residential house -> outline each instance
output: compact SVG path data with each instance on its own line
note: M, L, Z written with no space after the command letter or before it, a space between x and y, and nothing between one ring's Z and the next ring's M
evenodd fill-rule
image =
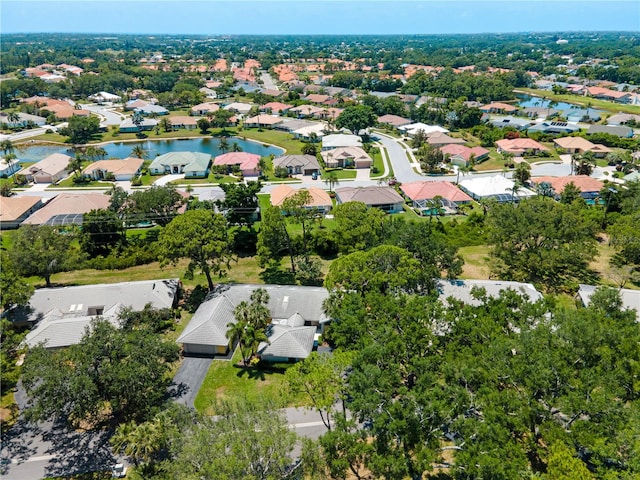
M46 204L31 214L27 219L23 221L23 224L35 225L52 224L58 225L63 224L82 224L84 214L96 209L106 209L110 206L111 197L103 193L60 193L45 203Z
M619 294L624 308L628 310L635 310L637 321L640 322L640 290L622 289L615 289ZM588 306L591 302L591 297L598 288L604 288L591 285L579 284L578 296L584 306Z
M479 146L472 147L472 148L459 144L447 144L439 148L442 153L450 159L451 163L460 166L468 166L472 157L474 163L479 163L485 160L489 157L489 150Z
M88 97L89 99L98 103L98 104L109 103L113 103L120 102L123 98L118 95L102 91Z
M332 99L334 98L328 95L312 93L301 99L305 100L311 102L311 103L328 105Z
M543 152L548 152L549 148L530 138L518 138L514 139L504 139L496 141L495 143L498 153L504 152L513 154L517 156L528 155L537 155Z
M500 128L510 127L520 131L525 130L530 127L532 123L530 119L526 119L509 116L504 117L495 117L490 119L490 123L494 126Z
M59 153L55 153L48 156L36 163L24 168L18 173L25 176L27 182L40 183L55 183L68 176L70 171L69 164L71 157L67 155Z
M527 298L530 302L536 302L543 299L543 297L532 284L519 282L496 280L451 280L439 279L437 282L437 288L439 299L446 304L449 298L474 306L480 306L482 303L474 293L478 291L483 291L489 298L496 298L503 292L509 290L514 291L520 295Z
M253 107L253 105L246 103L238 102L234 102L222 107L226 110L242 115L246 115L250 112Z
M15 120L9 120L9 115L5 113L0 113L0 124L6 124L10 128L24 128L31 125L36 126L44 126L46 123L46 118L37 115L33 115L25 113L19 112L15 112L18 118Z
M276 114L282 114L286 112L294 106L279 102L268 102L260 107L260 111L267 113Z
M620 113L613 115L607 119L607 124L613 126L627 125L628 123L632 123L636 125L640 125L640 115L632 114Z
M266 114L262 114L252 117L248 118L243 122L243 126L247 128L271 128L276 125L282 122L282 118L275 116Z
M120 123L119 128L120 133L135 133L143 131L149 131L154 129L159 124L158 120L151 118L143 118L139 120L139 123L134 123L132 118L128 117Z
M631 103L633 97L633 93L629 92L623 92L606 88L598 87L587 87L587 95L588 95L594 98L600 99L626 104Z
M336 189L336 200L338 204L354 201L363 202L369 207L379 208L387 213L394 213L403 211L404 200L392 187L384 186L370 186L368 187L344 187Z
M568 154L592 152L596 158L603 158L613 150L603 145L593 143L582 137L563 137L552 140L557 146L556 148Z
M428 125L423 123L417 122L399 128L400 130L405 132L408 135L412 137L419 131L423 131L423 134L427 135L435 133L449 133L449 130L443 127L436 125Z
M514 202L526 197L535 196L535 192L525 188L517 187L514 181L501 175L497 175L492 177L481 177L470 179L466 179L460 182L460 188L467 193L474 199L478 201L489 199L493 199L499 202Z
M21 165L20 161L16 159L12 159L8 160L5 158L0 157L0 178L6 178L12 175L17 172L21 169Z
M446 145L454 145L452 144L462 145L466 141L460 138L451 137L445 133L439 132L433 132L427 135L426 142L430 145L439 148Z
M580 131L580 128L577 124L557 121L546 121L541 123L537 123L527 128L527 132L537 132L549 134L568 134Z
M333 149L321 151L321 156L326 168L344 168L353 167L358 169L363 168L370 168L372 163L371 157L360 147L341 147Z
M172 129L179 129L194 130L198 128L197 123L200 118L191 116L186 116L172 116L168 118L171 124Z
M215 157L214 161L214 165L218 166L223 165L227 166L230 172L232 167L237 166L244 177L254 176L258 176L260 172L259 169L260 155L244 152L229 152Z
M301 106L294 107L289 109L289 112L295 114L299 118L311 117L317 114L321 114L325 109L314 105L299 105Z
M605 133L617 136L621 138L632 138L634 134L633 128L626 126L590 125L587 131L587 134Z
M271 193L271 205L281 207L286 199L296 194L300 191L308 191L311 200L303 206L307 208L315 210L319 213L326 214L330 211L333 205L332 199L326 191L316 187L312 187L300 189L295 189L287 184L282 184L275 187Z
M274 363L295 362L302 360L308 357L313 349L316 336L316 328L312 326L304 326L305 320L301 315L295 314L289 318L269 325L266 330L266 334L268 338L268 342L262 342L258 345L257 354L261 360Z
M204 102L206 103L201 103L191 107L190 112L191 115L202 116L206 116L211 115L217 111L221 107L218 103Z
M526 116L530 118L541 118L546 119L554 117L560 115L561 111L556 109L545 107L528 107L523 110L523 112Z
M261 89L260 92L264 95L275 98L278 98L284 95L286 92L281 90L273 89Z
M284 155L273 159L273 164L274 168L286 168L290 175L301 174L306 175L310 175L314 173L319 174L320 172L320 166L316 157L312 155Z
M206 153L198 152L170 152L165 154L157 156L149 166L149 170L152 175L177 174L184 174L186 178L204 178L208 176L209 170L211 163L211 155Z
M326 125L322 123L315 123L295 130L291 132L294 138L309 142L317 142L325 136Z
M27 335L24 342L30 349L40 344L52 349L65 347L79 343L94 318L99 316L115 326L120 327L119 315L123 308L129 308L135 311L141 311L148 305L156 309L172 308L176 306L179 287L179 278L169 279L65 287L36 289L30 300L27 311L17 313L19 319L24 318L28 323L37 325Z
M414 122L411 120L400 116L389 114L379 116L377 120L379 124L389 126L394 128L398 128L412 124Z
M151 102L137 98L132 100L127 101L124 107L125 110L129 111L133 111L151 104L149 103Z
M115 181L129 181L140 174L144 161L144 159L129 157L124 159L118 159L100 160L92 163L83 170L82 174L95 180L104 180L112 176Z
M323 304L330 294L323 287L314 287L279 285L249 285L245 284L231 285L219 285L214 292L210 293L194 314L177 341L183 345L183 353L187 355L206 356L225 355L233 345L226 336L231 324L235 324L234 308L242 301L248 302L252 293L259 288L265 289L270 297L267 306L273 324L287 326L299 326L303 319L303 326L315 329L315 338L321 333L329 319L324 313ZM279 358L295 358L300 352L300 343L296 342L290 356L286 349L282 350L281 342L277 342ZM270 355L268 351L266 356L272 359L276 355ZM313 348L307 343L302 343L307 348Z
M516 106L499 102L494 102L478 107L483 113L496 114L510 114L515 113L520 109Z
M151 116L156 115L160 116L169 114L169 112L166 108L159 105L149 103L149 104L136 108L135 111L145 116Z
M361 137L357 135L345 134L331 134L325 136L322 140L322 151L330 150L338 148L347 147L362 147L362 141Z
M211 99L217 99L218 96L216 91L210 88L206 87L201 87L199 90L200 93L204 94L206 98Z
M43 206L40 197L32 196L16 196L6 197L0 196L0 230L2 230L18 228L24 220L37 210Z
M600 196L600 192L604 186L604 183L596 179L586 175L573 175L569 176L557 177L546 176L534 177L530 179L530 183L539 187L545 183L555 191L555 198L558 199L568 184L573 184L581 192L581 196L586 199L594 199Z
M457 213L457 206L471 203L472 198L450 182L442 181L418 181L414 182L403 183L400 188L405 196L412 201L413 208L423 211L431 209L430 203L437 197L441 200L442 206L447 213Z

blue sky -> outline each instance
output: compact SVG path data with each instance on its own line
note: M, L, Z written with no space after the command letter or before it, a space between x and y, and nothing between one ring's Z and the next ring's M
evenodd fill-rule
M29 32L175 34L404 34L563 31L640 31L640 0L603 1L596 0L555 1L551 0L469 1L391 1L375 0L347 1L284 0L278 1L206 0L113 0L109 1L93 0L0 0L0 31L4 33Z

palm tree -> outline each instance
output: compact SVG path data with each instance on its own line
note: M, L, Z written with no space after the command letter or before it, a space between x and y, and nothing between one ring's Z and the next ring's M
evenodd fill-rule
M86 148L85 153L86 157L87 157L92 160L95 160L99 158L103 158L107 156L107 154L106 150L102 147L98 147L91 145Z
M233 148L231 148L233 152L242 152L242 148L240 146L237 142L233 142L232 147Z
M171 122L169 118L163 118L160 122L159 124L162 129L163 129L165 133L173 130L173 127Z
M229 151L230 147L228 141L226 137L222 137L221 139L220 137L219 145L218 147L221 152L225 153Z
M327 183L329 187L329 191L332 192L334 187L339 184L339 178L335 170L334 170L327 173L325 179L325 183Z
M244 366L246 366L248 358L245 351L245 346L244 341L245 331L248 324L242 321L238 321L236 322L229 322L227 325L227 331L225 335L232 345L237 344L240 350ZM245 303L247 302L242 302L234 309L237 311L241 304Z
M143 159L147 157L147 153L141 145L137 145L132 149L131 153L131 157Z
M17 112L13 111L13 112L8 113L7 118L8 122L14 126L14 127L17 126L18 122L20 122L20 116Z
M15 147L10 139L5 139L0 142L0 148L3 152L6 155L10 153L14 153Z
M69 162L68 166L72 171L75 177L77 178L82 169L82 165L83 159L79 154L75 154L77 155L71 160Z

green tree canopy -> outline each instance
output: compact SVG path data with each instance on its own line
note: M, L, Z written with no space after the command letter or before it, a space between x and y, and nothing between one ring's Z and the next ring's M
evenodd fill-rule
M77 249L72 246L73 236L68 234L61 234L53 227L45 225L38 226L28 225L22 225L15 234L13 243L9 252L9 256L17 274L25 277L32 276L38 276L45 280L47 287L51 287L51 275L72 267L79 258Z
M168 185L166 186L153 186L149 189L136 191L130 194L124 204L123 209L127 222L131 223L146 222L152 222L165 227L176 216L179 209L185 201L181 194L172 186Z
M341 129L345 128L357 135L362 130L366 129L375 125L377 121L377 116L371 107L364 105L358 105L356 106L350 106L346 107L336 120L336 126Z
M363 202L347 202L337 205L333 210L333 213L336 225L334 231L334 237L340 253L348 253L367 249L379 244L385 218L385 214L381 210L374 208L368 208Z
M74 115L69 119L67 127L60 129L59 133L69 137L69 141L74 144L84 144L89 142L100 130L99 118L95 116L78 116Z
M584 214L579 205L574 204L568 205L557 203L548 198L534 198L521 201L519 205L509 204L496 205L491 209L488 219L490 227L490 239L494 246L491 255L495 262L493 269L503 279L536 283L546 289L557 289L585 276L588 272L588 264L595 253L595 237L596 225Z
M84 215L82 229L80 236L80 243L82 250L92 257L100 255L106 256L116 247L121 244L123 247L126 242L126 235L123 221L119 218L117 214L109 210L92 210Z
M130 330L116 328L109 321L97 318L92 323L79 344L60 350L51 350L39 345L31 349L24 363L22 381L31 401L27 412L30 418L37 420L56 418L77 425L85 420L94 423L110 419L118 421L146 419L163 400L170 381L168 374L171 362L178 359L178 346L173 342L166 341L153 332L145 328Z
M162 264L175 263L182 258L188 258L190 261L187 267L186 275L191 278L196 269L204 273L207 279L209 290L214 290L212 275L223 276L229 268L232 257L231 249L232 241L232 236L224 216L202 209L188 211L181 215L174 218L162 231L159 238L158 246Z

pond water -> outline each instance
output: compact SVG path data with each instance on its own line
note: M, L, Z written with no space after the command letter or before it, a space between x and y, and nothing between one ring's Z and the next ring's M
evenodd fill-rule
M216 138L193 138L187 139L152 140L130 142L117 142L101 145L107 152L107 158L125 158L131 156L132 149L139 145L147 152L147 159L152 159L159 155L171 152L186 151L209 153L214 157L223 153L219 148L220 140ZM53 153L64 153L73 157L73 152L69 151L69 147L60 145L35 145L24 147L17 151L16 155L21 161L30 162L36 162ZM257 154L261 156L268 156L272 154L278 156L285 152L282 148L264 145L260 143L229 136L228 141L229 147L236 143L241 147L242 151Z
M538 107L547 108L552 101L549 99L544 99L540 97L532 96L524 94L518 94L516 98L520 99L518 105L525 108L532 107ZM571 115L571 111L582 111L586 108L581 106L564 102L554 102L550 108L564 112L566 112L565 116ZM589 110L590 114L602 114L602 111L591 108Z

